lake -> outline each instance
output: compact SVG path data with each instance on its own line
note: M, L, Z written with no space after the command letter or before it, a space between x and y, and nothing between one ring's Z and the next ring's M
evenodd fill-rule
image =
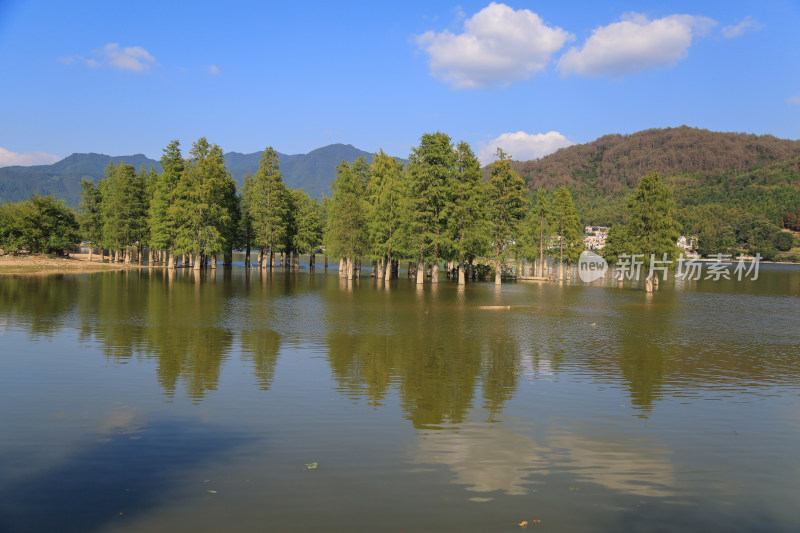
M370 279L340 280L335 269L261 274L238 265L204 275L148 270L44 277L0 277L0 532L142 532L295 531L482 532L526 529L563 532L707 531L800 532L800 270L797 266L761 265L758 279L666 282L653 295L626 285L506 283L498 291L492 283L416 285L405 277L387 284Z

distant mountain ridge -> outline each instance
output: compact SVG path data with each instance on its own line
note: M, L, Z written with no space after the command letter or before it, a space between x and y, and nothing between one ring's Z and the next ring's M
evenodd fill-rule
M104 177L104 171L109 162L130 164L138 170L141 166L154 167L160 172L160 163L141 154L122 156L111 156L94 153L76 153L50 165L0 167L0 201L22 201L37 193L43 195L51 194L66 201L68 205L75 207L80 203L80 181L85 178L97 183ZM284 181L289 188L301 188L312 197L331 196L330 186L335 177L335 168L343 160L351 162L361 156L372 162L372 154L347 144L334 144L316 149L306 154L289 155L278 153L280 165ZM241 187L246 173L256 174L263 151L247 154L229 152L224 155L227 168Z

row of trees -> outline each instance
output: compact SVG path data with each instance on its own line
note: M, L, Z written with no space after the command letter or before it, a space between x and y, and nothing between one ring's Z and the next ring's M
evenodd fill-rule
M297 266L299 254L310 254L312 267L315 253L340 258L340 277L358 277L362 264L372 263L376 277L387 280L398 275L400 260L409 260L409 272L421 284L428 276L437 283L441 266L462 284L475 276L478 262L486 272L493 270L498 285L512 258L538 261L540 277L545 275L545 255L556 258L559 278L564 277L563 264L575 263L583 249L582 229L569 190L563 186L550 193L541 188L532 194L511 164L510 157L499 148L485 175L475 154L466 142L453 143L444 132L424 134L410 153L408 164L379 151L370 163L362 157L351 163L343 161L337 168L332 195L321 203L301 191L285 187L276 152L270 147L265 150L255 175L247 175L240 191L226 169L221 148L201 138L191 148L188 159L183 157L178 140L170 142L161 159L161 171L110 163L99 185L84 179L80 212L82 236L93 244L111 251L111 261L142 261L146 250L150 250L150 264L161 262L173 269L180 262L198 269L209 263L214 269L220 256L229 265L234 249L245 249L248 267L251 247L258 251L258 268L269 268L284 262ZM630 203L628 224L613 227L607 255L638 253L673 256L678 232L670 189L652 172L644 177ZM31 204L55 202L51 199L33 198ZM38 252L40 244L17 245Z
M369 162L362 158L350 163L344 161L337 167L332 196L320 203L300 190L287 189L283 181L276 152L270 147L265 150L255 175L247 175L240 192L225 167L221 149L202 138L193 145L189 158L183 158L178 140L168 144L161 159L162 173L142 168L138 171L123 163L108 165L105 178L97 185L84 180L81 206L83 231L87 240L110 250L115 261L141 261L146 248L150 250L150 263L162 261L173 269L179 262L199 269L209 260L213 268L219 255L228 264L234 249L246 249L248 266L251 248L257 249L259 268L269 268L284 261L297 266L299 254L310 254L313 266L315 253L324 248L326 255L340 258L340 276L351 278L359 274L361 264L372 262L378 277L385 280L397 275L400 259L411 259L410 271L423 284L427 271L436 283L443 262L462 284L475 273L476 259L490 257L498 284L508 257L540 258L557 243L559 263L576 261L582 249L581 228L568 190L563 187L551 195L542 190L532 195L511 165L510 157L500 149L485 178L476 155L465 141L454 145L448 135L438 132L424 135L406 165L381 151Z
M380 151L370 166L364 158L351 163L343 162L338 168L332 196L326 205L327 221L324 241L328 252L339 257L342 277L352 277L363 259L373 260L377 277L387 279L396 276L399 259L411 259L409 270L416 273L417 283L423 283L429 266L431 282L437 283L441 264L462 284L475 273L475 261L479 258L490 258L495 272L495 283L500 283L507 258L543 258L545 249L551 250L555 234L560 262L575 260L583 248L581 228L568 189L561 188L551 197L542 190L532 197L524 182L511 166L510 157L499 148L485 178L480 163L468 144L464 142L454 144L446 134L437 132L422 135L419 146L413 148L406 165Z

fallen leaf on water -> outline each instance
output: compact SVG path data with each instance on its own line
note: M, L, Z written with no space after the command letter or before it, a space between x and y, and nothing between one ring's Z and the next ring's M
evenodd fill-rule
M215 494L218 492L215 490L208 490L209 493Z
M304 469L307 470L315 469L318 467L318 463L317 462L313 462L313 463L306 464Z
M523 521L519 523L519 527L523 527L523 528L528 526L528 522L527 521Z

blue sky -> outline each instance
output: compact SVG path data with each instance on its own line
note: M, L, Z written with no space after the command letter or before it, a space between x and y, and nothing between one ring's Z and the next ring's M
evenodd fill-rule
M570 143L585 143L609 133L631 133L645 129L686 125L718 131L736 131L800 139L800 3L796 0L693 2L624 1L588 2L519 1L489 2L278 2L77 2L0 0L0 165L48 163L77 151L116 155L143 153L156 159L170 140L178 138L186 149L201 135L228 151L251 153L271 146L286 154L303 153L331 143L347 143L368 151L382 150L404 158L423 133L440 130L468 143L487 161L498 144L517 160L538 157Z

